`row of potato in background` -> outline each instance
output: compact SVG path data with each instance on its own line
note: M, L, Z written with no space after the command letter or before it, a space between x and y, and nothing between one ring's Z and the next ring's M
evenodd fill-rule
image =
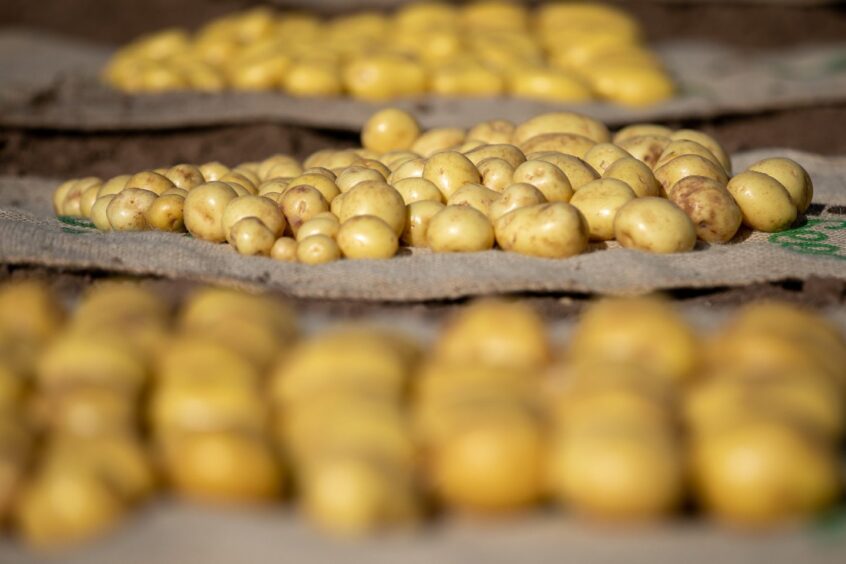
M615 7L585 2L550 2L533 9L508 0L483 0L458 6L440 2L415 2L399 8L393 15L370 10L325 20L305 12L282 13L263 7L214 19L193 34L181 29L169 29L136 39L115 53L104 71L104 79L114 87L129 92L155 92L190 89L211 92L225 90L282 90L294 96L317 97L347 95L367 100L384 100L430 93L447 96L511 96L577 104L595 99L636 106L656 103L673 96L674 86L657 56L644 45L639 24L629 15Z
M602 122L571 112L544 113L518 125L502 120L483 122L470 129L440 128L423 132L411 114L390 107L373 115L361 130L362 148L317 151L301 163L287 155L275 155L259 162L243 163L231 169L215 161L197 166L185 164L105 180L93 177L66 181L53 194L56 215L89 218L100 231L186 231L199 240L230 243L239 253L317 265L342 258L383 259L395 256L402 244L442 252L484 251L494 248L547 258L565 258L587 251L591 242L617 241L623 247L661 253L693 251L698 239L712 245L730 242L744 223L750 229L772 232L789 229L811 203L814 184L800 164L786 158L765 158L733 177L730 159L718 142L703 132L648 124L631 125L612 135Z
M813 518L842 501L842 473L837 451L843 440L846 375L846 344L839 328L821 316L787 304L765 303L743 307L716 331L701 335L667 303L657 298L608 299L588 306L565 343L553 340L545 323L528 305L490 299L459 308L430 342L358 323L302 335L292 310L275 298L216 289L198 290L173 313L162 297L130 282L99 282L68 311L38 282L17 282L0 286L0 518L31 544L50 547L85 540L112 528L162 488L191 501L220 505L294 502L307 517L331 534L352 535L414 525L442 511L488 517L520 514L547 503L587 520L633 524L674 517L687 502L721 523L756 528Z

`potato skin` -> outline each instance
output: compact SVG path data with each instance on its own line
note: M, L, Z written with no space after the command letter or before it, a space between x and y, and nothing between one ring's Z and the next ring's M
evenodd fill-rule
M474 208L467 206L446 206L431 218L426 234L429 247L436 252L468 252L490 250L494 244L494 230L488 217Z
M555 202L519 208L496 219L495 228L497 242L502 249L527 255L548 258L564 258L580 254L588 247L588 227L584 216L572 205L562 202Z
M751 165L747 170L767 174L781 183L787 190L794 204L800 213L804 213L810 205L813 195L813 184L806 170L792 159L777 157L761 160Z
M693 250L696 242L696 232L692 222L684 212L673 203L662 198L637 198L629 202L618 210L614 224L615 238L623 247L658 253L686 252Z
M742 215L740 209L728 191L718 182L712 179L700 176L690 176L679 181L670 190L669 199L683 210L694 224L698 238L709 243L724 243L729 241L734 237L742 222Z
M744 224L754 229L766 232L777 232L790 228L797 216L797 210L786 188L777 180L769 175L752 171L747 171L734 176L726 187L736 201L742 213Z

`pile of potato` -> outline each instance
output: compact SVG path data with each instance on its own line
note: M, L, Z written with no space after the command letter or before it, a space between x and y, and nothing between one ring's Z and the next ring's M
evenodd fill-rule
M197 290L174 316L159 297L128 282L103 282L89 290L66 322L63 309L40 283L21 282L0 286L0 349L11 352L0 357L0 514L33 546L63 545L88 539L113 527L162 485L193 502L233 506L273 503L292 496L309 519L331 534L356 535L419 523L436 510L488 517L526 512L547 501L588 520L633 524L668 518L691 503L707 515L729 525L755 529L814 517L842 500L843 480L838 454L846 427L846 344L843 333L823 317L783 303L746 305L714 334L701 335L659 298L607 299L589 306L566 342L556 342L539 316L524 303L486 300L459 309L430 343L362 325L341 326L301 337L292 311L272 298L214 289Z
M674 86L658 58L643 44L639 24L625 12L613 7L585 2L549 2L531 10L511 0L482 0L458 6L436 1L415 2L401 7L392 15L369 10L325 20L303 12L278 13L263 7L215 19L193 34L181 29L168 29L136 40L115 53L104 71L104 79L117 89L129 92L257 90L280 90L297 97L324 97L344 95L375 101L432 93L447 96L512 96L558 102L577 103L600 99L631 106L651 105L673 96Z
M729 156L716 140L702 132L647 124L630 125L612 135L604 124L587 116L566 112L543 114L517 125L504 120L483 121L470 129L438 128L423 132L411 114L390 107L371 116L361 132L362 148L318 151L300 162L284 154L230 168L216 161L195 166L187 163L103 180L92 177L67 181L55 190L53 202L56 215L89 218L100 231L186 231L199 240L229 244L240 254L269 256L276 260L320 264L340 259L383 259L395 256L402 245L439 252L469 252L499 249L544 258L566 258L587 251L590 242L615 241L624 247L658 253L693 251L698 239L711 245L730 242L742 226L770 233L788 229L809 206L814 191L811 179L799 164L787 158L766 158L733 177Z

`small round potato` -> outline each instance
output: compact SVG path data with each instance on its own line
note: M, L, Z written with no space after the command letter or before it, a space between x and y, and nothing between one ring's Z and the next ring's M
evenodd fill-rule
M406 160L394 168L388 179L389 183L393 184L401 180L408 178L420 178L423 176L423 172L427 159L418 157Z
M526 155L536 152L558 152L574 156L583 159L588 152L596 143L592 140L586 137L580 135L568 133L549 133L533 137L518 146Z
M583 186L570 200L570 204L577 208L584 216L588 225L590 239L601 241L606 241L614 238L614 221L619 210L625 204L634 199L636 195L628 185L621 181L607 178L594 181Z
M662 195L666 197L673 185L684 178L691 176L701 176L710 178L724 185L728 183L728 178L723 168L711 161L697 155L688 154L680 156L655 169L654 174L662 188Z
M655 166L656 169L678 157L685 155L697 155L718 165L723 168L722 163L705 147L697 142L684 139L679 139L670 142L665 148Z
M340 227L340 223L336 217L330 214L324 215L325 212L317 216L313 217L302 224L299 229L296 236L297 241L309 236L319 234L335 238Z
M466 137L464 129L456 128L435 128L427 131L421 135L411 147L412 151L424 157L430 157L436 153L450 149L463 143Z
M112 230L117 231L142 231L149 228L145 214L158 196L152 191L135 188L126 188L112 199L107 208L107 214Z
M672 130L666 126L644 123L646 124L634 124L623 128L613 135L612 143L619 144L620 142L630 138L646 135L651 135L664 137L668 137L672 134Z
M189 190L196 186L202 184L206 181L202 173L198 167L190 164L179 164L170 168L165 175L176 187L181 188L185 190Z
M420 200L406 205L407 215L405 228L401 237L401 240L408 245L414 247L428 247L427 231L432 217L444 208L444 204L439 201L431 200Z
M358 215L348 219L341 224L337 234L338 245L344 257L352 259L385 259L393 257L398 249L398 238L393 228L380 218L372 215Z
M292 232L296 235L301 225L319 213L324 212L329 210L329 204L319 190L309 185L297 185L287 190L283 195L280 207Z
M661 187L656 179L652 170L643 162L633 157L625 157L616 161L606 169L603 178L610 179L615 179L624 182L633 190L637 197L650 197L659 196L661 192Z
M431 182L422 178L407 178L396 182L392 185L402 197L406 205L419 201L430 200L441 202L445 201L443 195L439 189Z
M466 184L451 194L447 201L447 205L456 206L460 205L473 207L475 209L490 217L490 206L500 197L499 193L489 189L479 184Z
M495 223L496 239L501 249L527 255L548 258L565 258L582 253L588 247L588 228L586 220L579 210L564 201L519 208L498 218Z
M235 190L225 182L213 181L198 186L191 190L185 200L184 207L184 223L188 231L195 238L219 243L226 241L226 235L222 223L222 219L224 211L229 202L237 197Z
M715 180L699 176L690 176L679 181L670 190L669 199L683 210L691 219L695 227L698 238L709 243L724 243L729 241L734 237L742 222L742 215L740 209L730 194L724 186Z
M394 108L387 108L373 114L362 127L361 140L363 147L379 153L384 153L388 151L410 149L421 133L420 127L415 118L407 112Z
M348 191L360 182L367 181L385 181L385 177L380 171L362 166L352 166L343 170L337 177L336 184L341 193Z
M469 183L479 183L481 178L476 167L466 156L454 151L443 151L432 156L426 161L423 171L422 177L436 185L446 198L450 197L452 193L462 186Z
M803 213L809 208L813 195L813 185L810 177L803 167L791 159L779 157L764 159L751 165L748 170L769 175L781 183L787 190L794 204L799 212Z
M494 229L488 217L474 208L467 206L446 206L430 219L426 235L429 247L436 252L470 252L488 250L492 248L494 243Z
M295 239L288 237L280 237L273 245L270 252L270 256L275 260L286 262L297 262L297 254L298 244Z
M264 222L255 217L244 217L232 225L229 230L229 241L239 254L251 256L269 256L276 239L276 235L268 228Z
M630 155L644 163L653 170L661 155L664 151L671 141L669 137L651 134L646 134L627 138L617 143L618 146L627 151Z
M150 227L155 230L170 232L185 232L184 217L184 207L185 199L183 196L172 194L166 194L160 196L150 205L145 214L146 219Z
M493 202L490 207L489 217L494 221L500 217L516 209L541 204L547 202L544 194L533 185L526 183L517 183L509 186L502 192L500 198Z
M513 184L513 177L514 167L508 162L499 158L493 157L485 159L478 163L477 168L481 178L481 184L494 191L501 192L510 185Z
M101 231L111 231L111 225L108 219L107 211L109 203L115 198L116 194L108 194L97 199L92 207L90 219L91 219L97 229Z
M230 168L217 161L213 161L202 164L198 167L207 183L217 181L230 172Z
M314 172L304 172L303 174L290 180L288 184L289 187L295 187L304 185L309 186L319 191L326 201L330 202L341 193L336 184L334 174L331 178L322 173Z
M151 171L143 171L133 175L126 183L125 188L136 188L150 191L160 196L165 191L176 186L171 180L161 174Z
M658 253L666 253L685 252L693 250L696 242L696 233L694 225L684 211L671 202L662 198L648 197L633 199L618 210L614 225L615 238L623 247Z
M572 189L575 191L585 184L594 180L600 178L599 174L589 165L580 158L556 152L542 152L528 155L529 160L537 160L551 163L558 167L565 175L570 182Z
M610 141L610 134L606 126L599 121L583 115L569 112L558 112L538 115L517 126L514 132L512 142L518 146L533 137L544 134L555 133L570 133L586 137L596 143L602 143Z
M727 174L732 174L732 169L731 160L727 153L719 143L712 137L700 131L685 129L674 131L670 136L670 140L687 140L696 142L708 149L718 160Z
M342 224L352 217L363 215L373 215L385 221L394 231L398 236L403 231L405 219L405 204L399 192L383 181L363 181L344 194L344 200L338 217Z
M616 145L609 143L599 143L589 150L584 159L590 166L602 176L604 175L608 167L609 167L618 160L624 158L631 158L630 154Z
M286 226L286 220L278 205L269 199L261 196L248 195L235 198L226 205L221 221L227 241L231 244L235 245L231 231L232 227L242 219L250 217L258 218L272 233L274 240L284 233Z
M467 132L467 138L472 139L476 139L489 144L510 143L516 126L510 121L499 119L495 119L478 123Z
M124 188L125 188L128 181L131 177L131 175L120 175L111 178L102 185L98 193L98 198L102 196L119 193Z
M296 257L299 262L310 265L322 264L332 262L341 258L341 252L339 247L335 240L324 235L312 235L297 243Z
M512 176L512 183L526 183L531 184L540 190L548 202L569 202L574 192L571 184L564 172L554 164L540 160L528 160L517 167Z
M526 157L518 148L513 145L507 144L498 144L494 145L483 145L464 154L476 166L485 159L492 158L498 158L507 161L512 167L516 167L526 161Z
M766 174L752 171L747 171L734 176L729 182L727 187L742 212L744 224L751 228L766 232L778 232L789 228L797 218L797 209L787 190L778 180Z

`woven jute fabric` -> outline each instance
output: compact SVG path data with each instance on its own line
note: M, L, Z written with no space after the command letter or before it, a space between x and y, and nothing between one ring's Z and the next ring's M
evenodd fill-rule
M344 260L318 266L284 263L261 257L240 256L229 245L216 245L186 236L161 232L103 233L91 228L61 222L52 215L50 195L59 181L40 178L0 178L0 262L149 275L276 290L294 297L392 301L420 301L519 292L576 292L610 294L628 294L667 289L727 286L787 279L806 279L813 276L846 278L846 157L829 158L781 149L755 151L734 156L736 171L759 159L777 155L792 157L807 168L815 184L815 196L807 217L791 230L776 234L742 232L728 245L701 245L693 252L660 256L622 248L614 244L596 245L584 255L563 259L541 259L495 250L481 253L435 254L421 249L389 260Z
M370 114L382 106L345 97L301 99L275 92L261 93L228 92L212 94L192 92L126 96L103 85L97 77L111 53L107 48L29 30L4 30L0 32L0 75L5 83L0 95L0 125L88 130L153 129L240 123L273 120L324 128L358 130ZM414 112L424 127L447 126L469 126L481 120L500 118L522 121L540 113L565 109L585 113L612 125L651 120L690 119L799 107L846 100L846 45L815 46L762 53L754 53L702 42L671 42L654 47L679 85L679 97L644 108L630 108L603 103L564 105L504 97L480 99L423 96L391 103Z

